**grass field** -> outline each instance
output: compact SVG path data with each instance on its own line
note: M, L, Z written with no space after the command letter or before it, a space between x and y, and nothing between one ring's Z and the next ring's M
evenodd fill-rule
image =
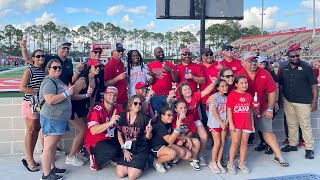
M25 69L21 69L21 70L14 71L2 74L0 74L0 78L21 78L23 74L24 70Z
M24 95L24 93L18 92L1 92L0 94L0 98L15 97L23 97Z

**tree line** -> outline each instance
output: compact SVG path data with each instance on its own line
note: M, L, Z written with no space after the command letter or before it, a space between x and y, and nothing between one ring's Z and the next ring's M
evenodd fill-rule
M166 52L166 56L173 56L177 54L181 48L186 47L190 44L199 44L199 31L196 35L188 31L165 32L165 33L147 31L146 29L139 29L127 30L115 25L111 23L91 22L85 26L81 26L76 30L70 29L66 27L62 27L51 21L43 25L32 25L23 30L15 28L14 26L10 24L5 26L3 30L0 31L0 52L4 52L11 55L18 56L22 56L18 44L25 34L28 38L28 49L42 49L47 53L56 53L56 49L57 43L61 38L65 37L73 43L72 49L70 55L76 57L83 56L87 56L90 49L90 45L94 42L108 42L114 44L121 39L125 40L128 49L135 48L139 49L146 58L151 58L153 54L153 48L159 46L163 47ZM230 43L244 36L258 35L261 33L260 28L255 26L247 27L242 27L238 21L233 21L229 20L221 24L214 24L205 29L206 39L206 44L213 48L218 48L225 43Z

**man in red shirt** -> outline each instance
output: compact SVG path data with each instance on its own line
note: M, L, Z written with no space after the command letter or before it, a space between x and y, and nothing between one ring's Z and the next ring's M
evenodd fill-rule
M273 110L276 99L276 91L277 87L272 77L268 71L261 68L257 67L257 57L255 53L251 52L245 52L243 59L243 66L244 68L237 73L236 76L241 75L245 75L248 81L248 87L247 91L253 98L256 92L260 103L260 107L258 111L254 110L254 114L260 114L262 118L256 119L255 124L256 130L261 131L266 142L272 149L275 155L274 161L285 167L290 166L283 157L280 150L275 134L273 132L272 126ZM268 103L266 99L268 93Z
M218 74L220 70L216 67L218 63L214 60L213 53L213 51L209 48L205 48L202 57L202 62L198 65L202 68L206 81L206 83L204 84L199 84L200 86L200 91L202 91L208 86L211 84L210 78L211 77L209 76L218 78ZM207 123L206 104L206 102L209 96L211 96L214 92L215 91L211 91L210 93L202 98L201 99L201 104L200 106L202 118L202 122L206 127Z
M178 87L179 85L179 83L186 81L188 82L193 93L196 92L197 92L197 85L200 84L204 84L207 82L206 81L203 70L200 66L192 62L192 54L189 48L183 48L181 51L181 61L177 66L176 64L177 71L179 74L180 80L177 84L176 86Z
M106 87L106 90L104 96L104 102L97 105L90 111L88 117L87 128L84 141L85 141L85 145L90 155L90 169L95 171L100 169L100 166L113 159L121 152L121 149L115 132L117 123L119 119L119 113L123 112L123 109L119 105L115 104L118 94L117 88L113 86Z
M151 88L154 92L154 96L150 99L151 104L154 111L160 112L161 108L166 104L166 99L169 92L172 88L172 83L175 82L179 82L179 76L177 72L176 67L170 62L163 59L165 58L163 49L160 47L158 47L154 49L154 55L156 59L147 65L150 71L154 72L155 74L155 78L154 76L155 81Z
M123 58L124 54L124 49L122 44L121 43L117 43L115 48L112 52L112 56L111 60L107 63L104 69L104 81L105 87L111 86L115 86L118 90L119 98L117 99L117 103L123 108L125 107L128 100L127 88L126 73L124 66L124 63L120 60Z
M226 67L231 69L233 72L235 74L243 68L243 67L240 60L234 58L233 51L232 53L233 47L230 45L223 45L222 48L222 53L224 57L224 58L220 63L224 68Z

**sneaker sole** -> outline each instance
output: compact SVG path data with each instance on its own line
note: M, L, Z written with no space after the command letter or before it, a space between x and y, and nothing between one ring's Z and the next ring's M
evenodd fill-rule
M208 167L209 169L216 174L223 173L220 171L214 171L209 165Z
M251 172L249 171L243 171L241 168L237 167L239 169L244 173L248 174L249 173Z
M66 164L71 165L78 167L83 166L85 164L78 165L71 163L66 162Z
M272 160L277 163L281 166L284 167L288 167L290 165L286 165L282 164L278 161L274 159Z

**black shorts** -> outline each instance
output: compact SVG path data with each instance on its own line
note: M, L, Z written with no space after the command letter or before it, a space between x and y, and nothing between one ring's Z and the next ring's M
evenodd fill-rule
M119 141L108 140L104 140L106 141L101 141L97 143L95 147L90 146L90 154L94 155L96 162L97 165L100 166L115 158L120 156L121 152L121 148L119 143L117 142Z
M154 157L157 158L158 158L158 151L164 146L166 145L158 145L156 146L152 148L151 147L151 152Z
M117 163L117 165L121 165L138 169L143 171L147 164L149 155L148 151L144 150L132 155L132 160L129 162L128 162L124 160L124 156L122 153L122 155Z

